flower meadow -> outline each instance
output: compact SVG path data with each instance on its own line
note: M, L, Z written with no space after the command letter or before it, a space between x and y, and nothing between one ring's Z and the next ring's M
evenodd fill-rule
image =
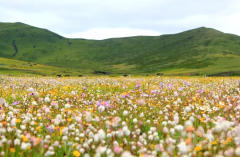
M170 157L174 156L189 157L202 156L227 157L240 156L240 78L180 77L91 77L74 78L36 77L18 77L0 76L0 156L15 156L38 157L42 156L93 157L126 157L137 156L152 157L157 156Z

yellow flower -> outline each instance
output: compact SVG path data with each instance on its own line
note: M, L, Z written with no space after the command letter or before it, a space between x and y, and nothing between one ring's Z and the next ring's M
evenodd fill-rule
M38 126L36 129L36 131L40 131L41 127L42 126Z
M153 151L155 149L155 145L153 144L151 144L150 147Z
M75 157L79 157L81 155L79 151L75 150L74 152L73 150L73 154Z
M211 145L216 145L217 143L217 141L213 141L212 140Z
M197 152L202 150L202 146L196 146L195 148L195 152L196 150Z
M28 141L28 138L26 136L22 136L23 141L26 142Z
M20 119L16 119L16 123L20 123L22 121Z
M15 153L15 148L10 148L10 152Z
M61 137L62 133L62 129L59 130L59 134Z
M43 117L38 117L39 120L43 119L41 118Z

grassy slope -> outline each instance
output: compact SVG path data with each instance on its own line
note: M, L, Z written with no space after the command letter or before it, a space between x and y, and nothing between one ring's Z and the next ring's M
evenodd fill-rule
M0 57L0 74L4 74L19 75L29 75L27 74L34 75L69 75L73 76L85 74L83 72L75 69L71 69L65 68L54 67L38 64L27 62L10 59Z
M95 70L107 71L113 73L133 73L137 74L144 73L163 72L167 74L208 73L206 74L234 71L240 71L240 66L239 62L240 56L240 37L235 35L227 34L220 32L216 30L202 27L177 34L169 35L165 35L154 37L135 37L108 39L99 41L95 40L73 39L68 39L60 36L47 30L34 27L20 23L0 23L0 57L10 58L15 52L12 44L13 40L18 49L18 53L11 59L13 59L42 64L57 67L71 68L79 70L84 73L88 73Z

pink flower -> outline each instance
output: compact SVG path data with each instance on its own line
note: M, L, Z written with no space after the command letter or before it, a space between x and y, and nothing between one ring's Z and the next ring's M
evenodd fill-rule
M6 103L5 99L4 98L0 98L0 105L2 105Z
M177 97L178 97L178 92L176 91L174 91L174 96Z
M163 145L161 144L157 144L156 146L155 144L155 149L156 151L160 151L163 152L164 150Z
M38 103L42 103L43 102L43 98L39 98L38 101Z
M146 103L144 99L139 99L138 101L137 99L137 104L140 106L144 106Z
M114 151L116 154L120 154L121 153L123 149L121 147L117 146L114 147Z

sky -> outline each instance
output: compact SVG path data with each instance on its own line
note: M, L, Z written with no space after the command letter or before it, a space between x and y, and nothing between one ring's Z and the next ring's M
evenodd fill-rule
M240 0L0 0L0 22L22 22L37 27L44 28L61 35L65 37L74 38L94 39L98 40L110 38L134 36L142 35L147 36L155 36L163 34L170 34L177 33L204 26L205 27L213 28L226 33L230 33L240 35Z

